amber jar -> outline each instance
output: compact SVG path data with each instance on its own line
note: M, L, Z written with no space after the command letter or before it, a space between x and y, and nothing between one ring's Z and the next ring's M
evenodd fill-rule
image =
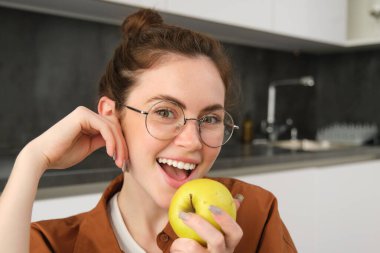
M242 127L242 142L246 144L251 143L253 140L253 122L252 118L248 115L246 115L243 122Z

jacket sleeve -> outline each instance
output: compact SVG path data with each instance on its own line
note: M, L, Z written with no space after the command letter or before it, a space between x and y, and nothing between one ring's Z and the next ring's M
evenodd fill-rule
M295 253L297 252L296 248L286 227L281 219L280 214L279 216L278 206L276 198L274 198L270 209L267 218L265 226L262 232L258 248L258 253Z

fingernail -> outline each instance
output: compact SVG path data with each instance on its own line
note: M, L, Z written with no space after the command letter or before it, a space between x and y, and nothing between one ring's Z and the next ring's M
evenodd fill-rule
M129 172L127 165L127 161L124 161L122 167L122 171L125 172Z
M183 220L183 221L187 221L189 218L189 214L185 212L181 211L179 214L179 218Z
M116 159L116 153L114 153L112 157L115 162Z
M215 206L211 205L210 204L209 209L213 214L218 215L222 214L222 210L219 208Z
M241 203L243 202L244 198L245 197L241 194L236 194L234 198L237 200Z

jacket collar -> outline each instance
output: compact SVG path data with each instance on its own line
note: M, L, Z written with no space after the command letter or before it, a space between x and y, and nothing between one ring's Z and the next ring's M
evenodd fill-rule
M123 174L118 176L108 185L96 207L89 212L79 229L77 240L74 249L74 253L85 252L115 252L122 253L111 225L107 210L108 202L113 196L115 194L121 190L123 183ZM158 245L164 252L168 252L173 241L178 237L173 230L169 223L168 223L160 234L156 238ZM170 240L162 241L161 239L162 234L166 234Z
M112 197L116 193L120 191L123 183L123 173L114 179L109 185L104 192L100 200L95 208L88 212L85 219L81 225L79 229L77 240L74 248L74 252L118 252L122 252L118 244L116 237L114 233L108 216L107 207L108 202Z

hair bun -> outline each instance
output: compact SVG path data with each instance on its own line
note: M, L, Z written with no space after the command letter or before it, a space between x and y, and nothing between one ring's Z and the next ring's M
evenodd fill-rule
M147 28L155 25L159 25L163 23L163 20L159 13L153 10L149 9L143 9L131 15L125 19L122 25L123 36L125 40L129 40L131 38L138 36L141 32L142 31Z

